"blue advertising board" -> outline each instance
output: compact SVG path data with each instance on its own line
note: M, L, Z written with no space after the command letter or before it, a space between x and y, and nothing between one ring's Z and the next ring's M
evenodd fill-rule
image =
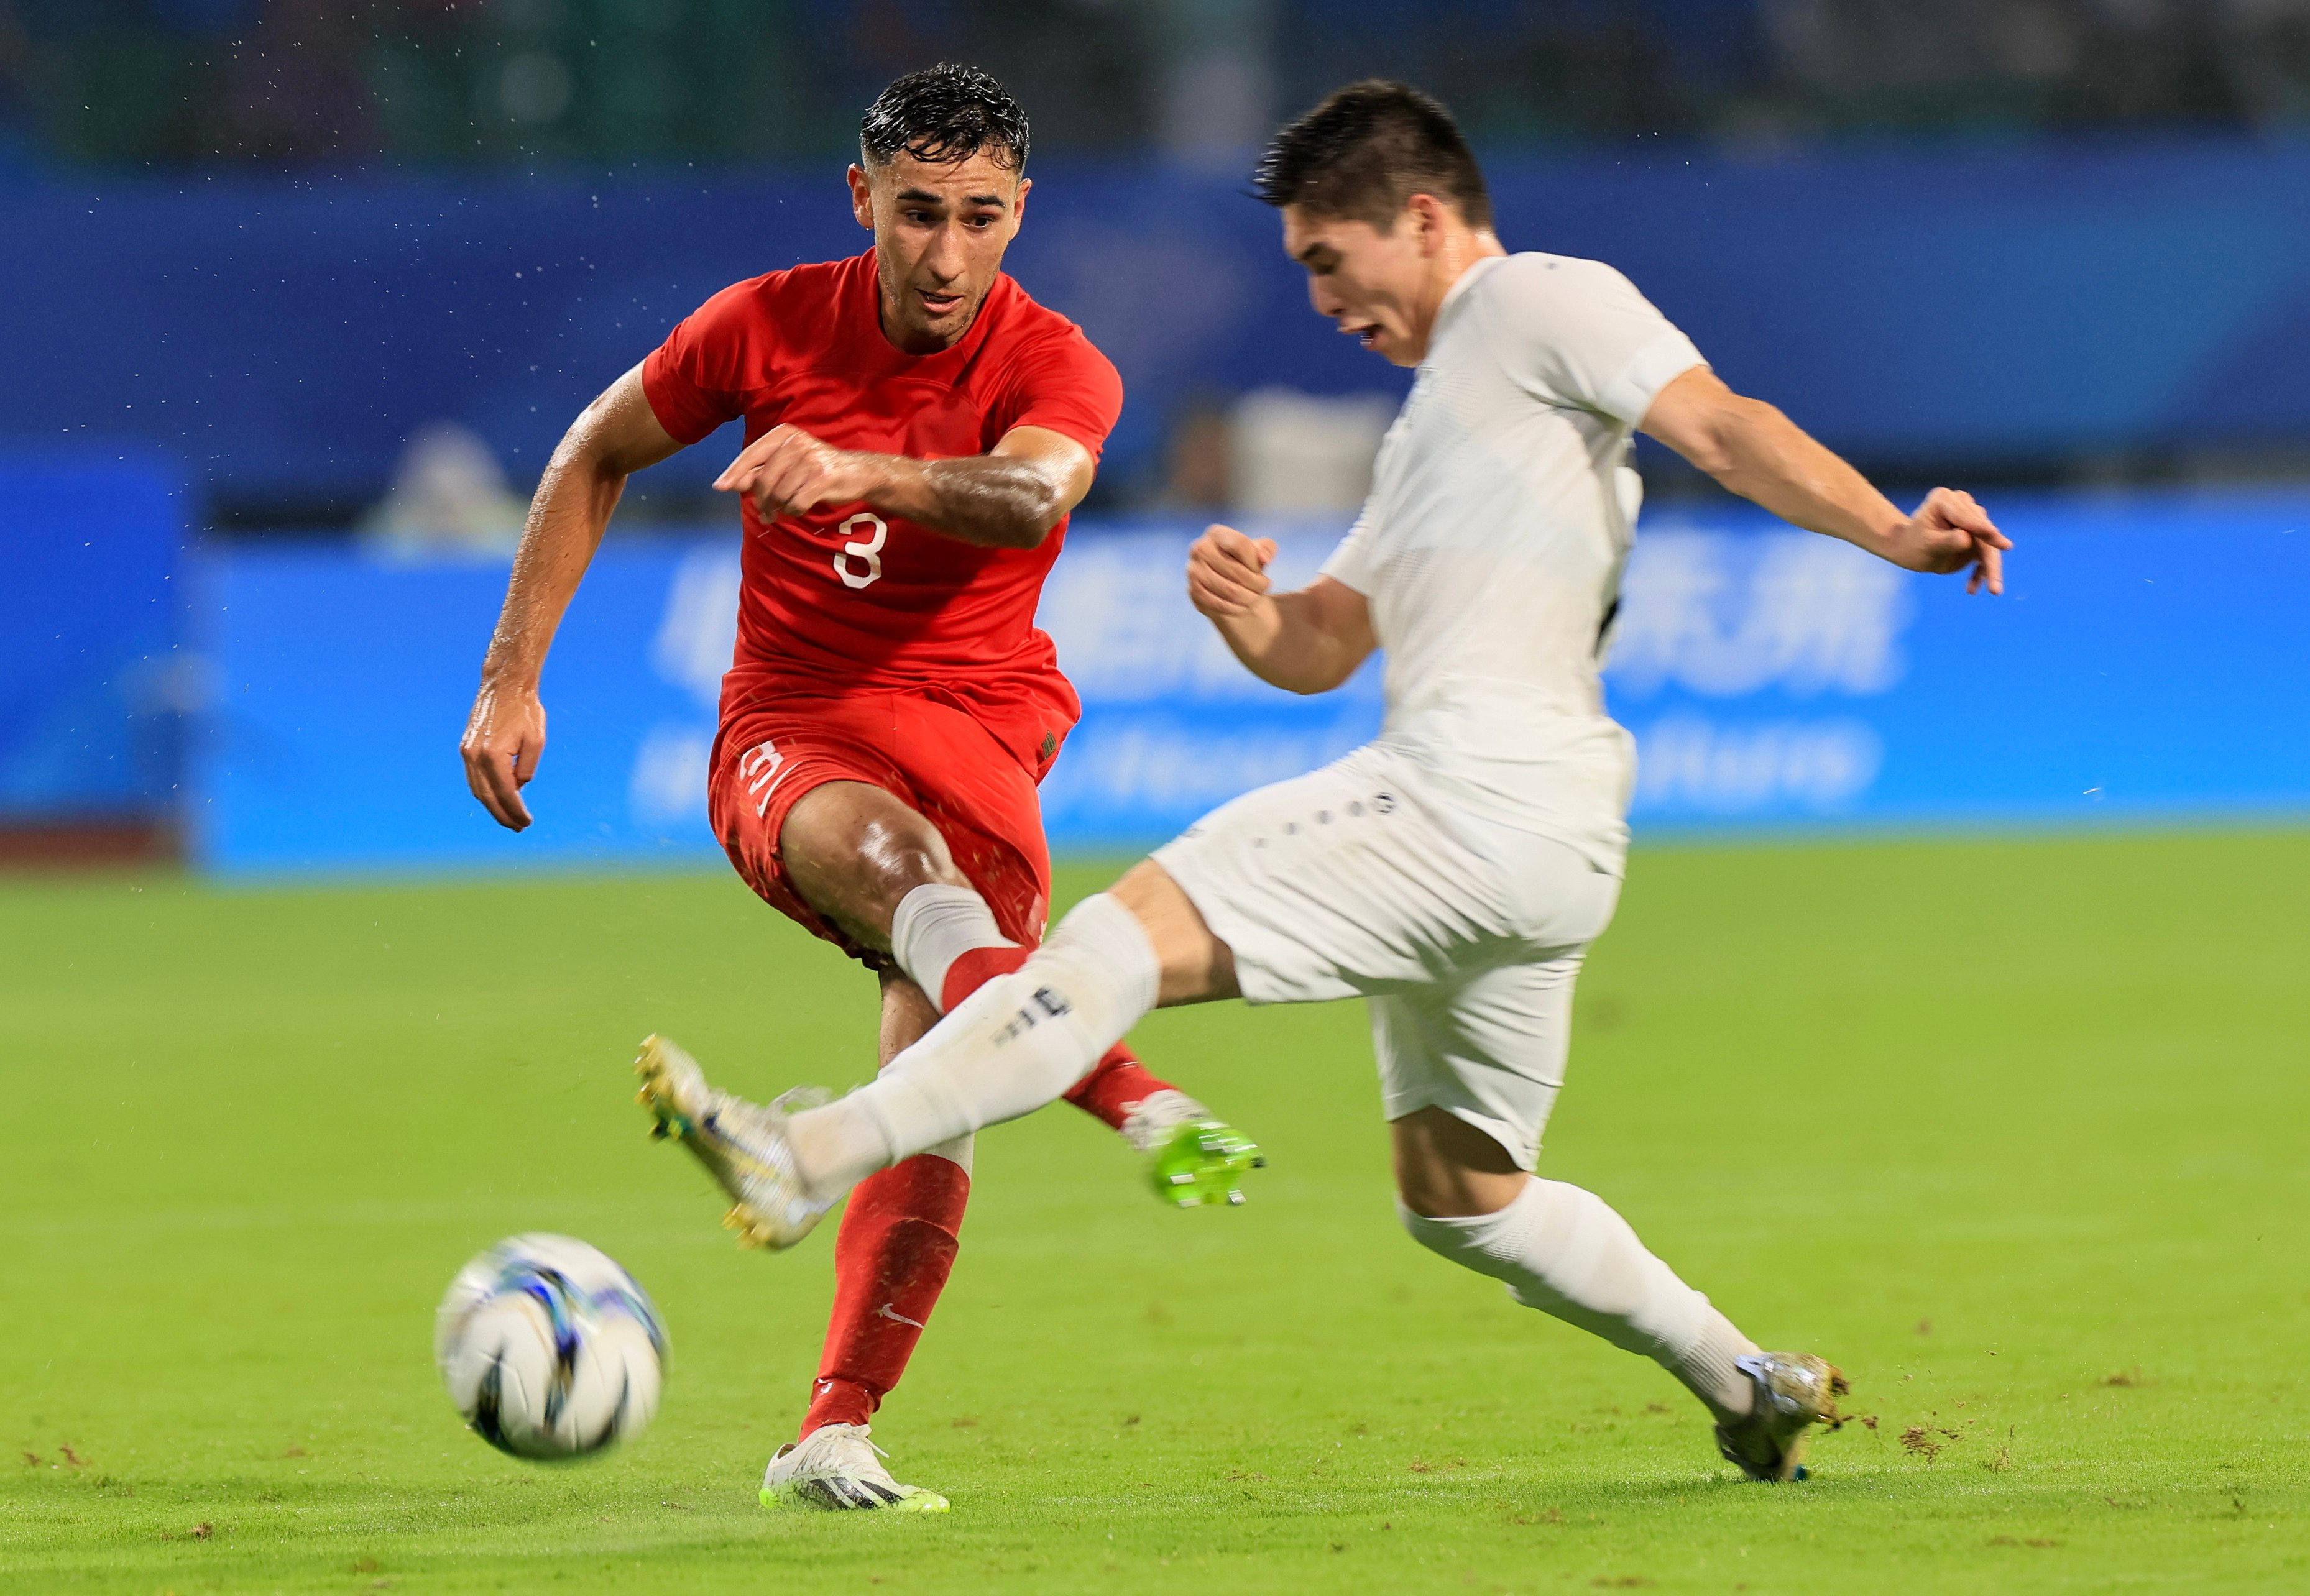
M2098 500L2015 495L1999 512L2019 546L2005 597L1967 596L1960 580L1919 577L1751 510L1649 515L1628 564L1606 681L1610 708L1637 736L1639 769L1630 812L1637 830L1835 822L2085 821L2104 815L2310 810L2310 495L2174 495ZM1184 602L1179 577L1190 531L1108 538L1068 551L1047 589L1042 617L1087 702L1086 719L1044 789L1050 832L1061 843L1139 841L1176 831L1219 800L1342 753L1376 729L1381 710L1376 664L1335 695L1298 700L1253 681ZM1283 532L1281 577L1296 582L1318 566L1333 537Z
M544 766L530 794L536 824L520 836L500 828L468 794L456 747L508 575L502 560L395 562L334 548L234 551L204 559L197 586L200 638L213 658L213 701L193 751L188 828L195 858L219 871L535 865L647 861L711 851L704 820L705 768L718 681L730 652L703 662L689 651L716 629L729 637L736 599L734 549L687 542L607 547L597 558L557 638L542 683L550 716Z
M177 649L183 618L178 568L186 534L181 473L169 462L142 444L0 455L0 825L152 818L175 808L179 711L198 690L196 668Z
M1631 560L1607 684L1612 711L1637 734L1640 763L1632 815L1638 832L1767 826L1998 824L2310 812L2310 495L2167 495L2102 499L2014 496L1995 507L2018 543L2005 598L1967 597L1958 580L1917 577L1754 513L1667 511L1648 517ZM207 562L202 603L219 691L195 762L192 818L198 857L219 871L565 865L712 858L703 797L715 696L732 646L737 571L734 533L606 547L562 628L543 681L551 739L530 796L538 824L519 837L499 829L466 793L455 748L507 574L499 562L395 566L344 551L231 551ZM1079 526L1046 587L1041 615L1087 707L1043 792L1055 848L1110 849L1159 841L1238 792L1315 767L1372 735L1381 718L1377 661L1337 693L1300 698L1250 679L1185 602L1180 575L1191 525ZM1286 582L1313 574L1340 529L1273 526Z
M1701 525L1664 517L1649 524L1630 566L1623 625L1607 678L1611 707L1638 738L1636 822L1724 823L1846 816L1882 821L2084 821L2106 816L2310 811L2310 504L2301 496L2195 498L2176 494L2104 501L2014 497L1994 507L2016 542L2003 599L1967 595L1959 580L1906 575L1845 546L1750 517Z

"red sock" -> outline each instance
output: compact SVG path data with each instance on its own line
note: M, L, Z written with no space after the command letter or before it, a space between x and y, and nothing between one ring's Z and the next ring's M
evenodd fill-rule
M869 1177L853 1190L837 1236L835 1301L813 1398L798 1433L803 1437L828 1423L866 1424L902 1374L951 1270L969 1186L968 1173L946 1158L924 1153ZM1170 1087L1147 1071L1128 1048L1118 1043L1066 1097L1116 1130L1140 1101ZM1031 950L1021 946L974 949L955 960L946 978L941 1009L951 1010L986 980L1018 967Z
M836 1239L836 1298L812 1402L800 1428L801 1437L829 1423L865 1424L900 1376L952 1269L970 1176L958 1163L934 1154L922 1154L870 1176L853 1190Z
M1157 1092L1177 1089L1147 1071L1135 1054L1125 1045L1118 1043L1105 1054L1094 1070L1065 1095L1067 1100L1118 1131L1139 1104Z
M1118 1131L1136 1105L1155 1093L1174 1089L1148 1071L1129 1047L1118 1042L1081 1082L1064 1095L1067 1100ZM1020 967L1032 950L1024 947L1007 945L975 949L957 958L949 969L941 996L941 1012L950 1012L988 979Z

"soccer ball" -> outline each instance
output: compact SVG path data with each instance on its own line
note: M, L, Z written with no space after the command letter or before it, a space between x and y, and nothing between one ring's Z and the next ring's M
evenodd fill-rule
M639 1284L612 1259L584 1242L554 1234L530 1234L508 1237L471 1261L454 1279L437 1314L436 1357L452 1401L474 1431L494 1446L516 1457L551 1461L589 1456L647 1428L657 1408L667 1340L661 1318Z

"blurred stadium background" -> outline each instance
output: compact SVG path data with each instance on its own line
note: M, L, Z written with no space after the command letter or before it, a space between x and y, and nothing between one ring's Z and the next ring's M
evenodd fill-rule
M1211 514L1274 529L1304 570L1345 525L1402 379L1315 319L1244 175L1258 138L1337 82L1378 71L1415 80L1456 108L1488 159L1508 245L1604 257L1628 271L1740 387L1773 401L1902 495L1942 480L1978 490L2019 542L2010 602L1976 603L1767 524L1654 449L1642 455L1652 495L1611 687L1643 745L1641 829L2038 824L2301 814L2310 791L2310 0L1438 0L1414 7L1357 0L0 0L0 854L22 861L185 857L221 873L710 860L701 761L735 588L734 517L705 487L736 440L717 438L638 479L547 672L556 729L529 835L501 834L465 795L454 750L527 490L563 426L697 302L730 280L863 247L838 187L861 106L893 74L950 56L996 72L1035 118L1037 194L1011 267L1033 293L1080 321L1124 370L1130 404L1044 610L1090 712L1046 794L1055 842L1080 850L1159 837L1214 801L1351 746L1377 719L1376 680L1313 703L1267 691L1237 671L1177 595L1183 545Z

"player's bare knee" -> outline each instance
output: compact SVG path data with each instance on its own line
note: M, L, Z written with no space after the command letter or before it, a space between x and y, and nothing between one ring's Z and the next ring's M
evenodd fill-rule
M1137 919L1156 955L1160 972L1158 1003L1162 1008L1240 996L1232 949L1212 931L1185 891L1160 864L1150 858L1134 866L1110 890L1110 894Z
M915 889L928 884L968 885L935 827L920 815L907 810L901 818L884 814L871 818L857 835L854 860L859 911L869 913L886 937L899 904Z
M887 950L892 920L899 902L916 887L929 883L967 884L936 826L894 794L864 783L838 782L817 787L795 805L781 833L781 852L787 873L806 902L855 939Z
M1466 1219L1497 1212L1515 1200L1529 1177L1505 1147L1486 1132L1441 1108L1428 1106L1394 1121L1390 1124L1395 1178L1403 1213L1410 1219Z

